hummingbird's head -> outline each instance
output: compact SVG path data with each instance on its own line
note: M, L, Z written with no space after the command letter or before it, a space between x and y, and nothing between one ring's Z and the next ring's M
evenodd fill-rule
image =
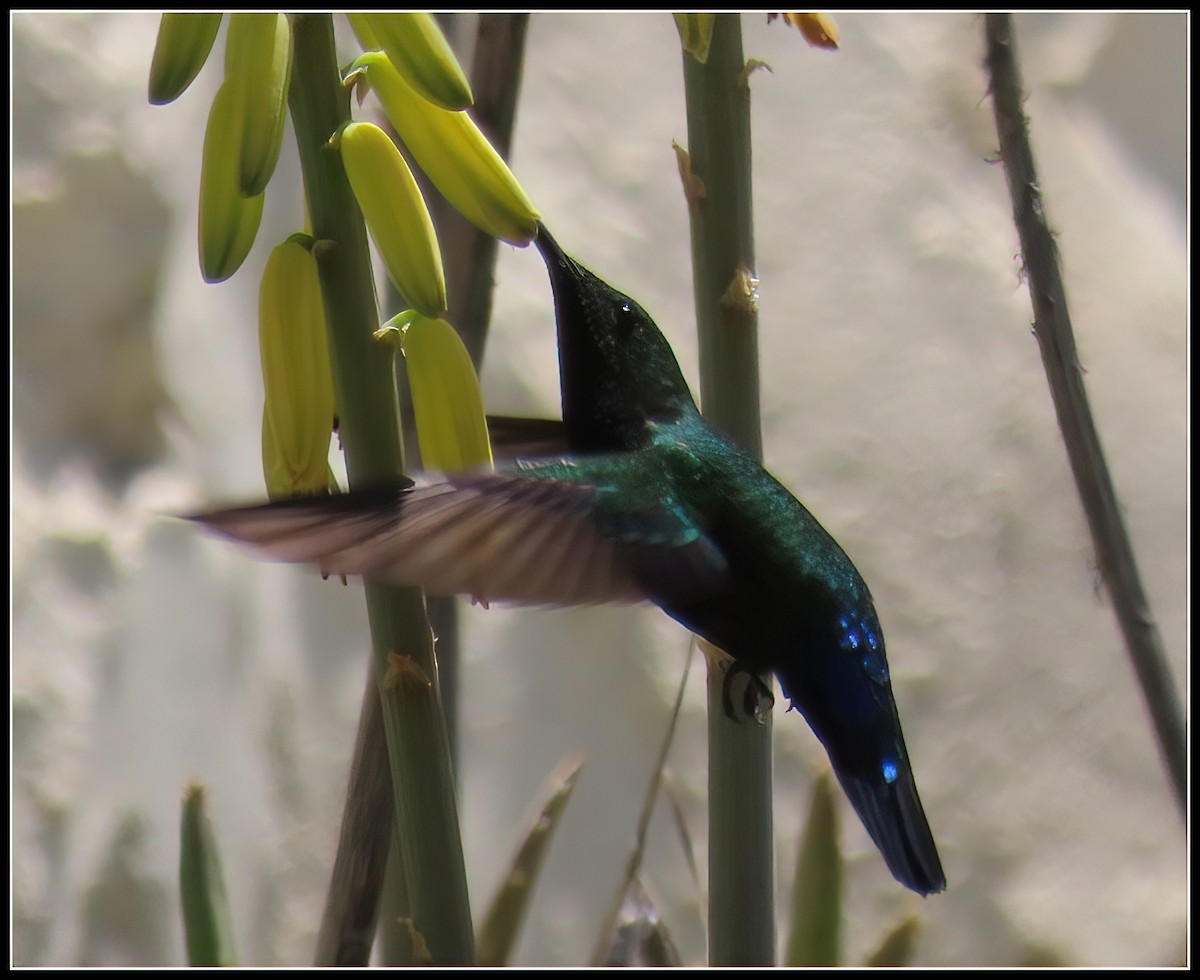
M644 309L630 297L616 290L564 253L542 224L535 240L549 271L555 301L564 420L573 446L593 451L621 451L643 446L652 423L673 421L689 410L695 411L694 402L669 343Z

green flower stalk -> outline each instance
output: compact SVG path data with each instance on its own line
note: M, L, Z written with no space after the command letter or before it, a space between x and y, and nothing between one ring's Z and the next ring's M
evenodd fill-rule
M336 63L331 16L327 14L291 14L297 60L289 97L315 239L330 244L316 252L329 332L340 426L351 487L395 479L404 469L393 390L393 359L370 338L378 323L367 238L341 154L331 151L329 139L348 118L349 108ZM437 670L420 592L367 583L366 587L384 734L387 743L396 835L410 918L436 965L467 964L474 961L473 935L445 720L437 694ZM331 950L340 948L339 935L357 939L359 933L343 929L346 920L334 909ZM378 895L362 894L344 911L366 908L370 922ZM353 836L373 833L360 823L350 832L352 850L378 857L373 840L363 851L353 846ZM375 812L372 804L369 815L383 826L394 818ZM355 783L350 793L376 788ZM374 766L363 774L378 775ZM405 296L416 307L415 295Z
M335 407L326 325L316 261L310 250L311 238L295 235L273 249L262 275L259 306L259 333L264 389L263 456L268 493L271 500L327 491L331 484L328 454Z
M239 187L243 196L253 197L264 190L274 170L281 148L293 55L291 30L285 14L236 13L231 15L226 45L225 84L232 87L242 117L239 162Z
M749 98L745 77L739 14L716 15L706 63L685 52L683 58L688 124L693 271L700 350L701 402L705 418L757 460L762 456L758 398L757 314L752 291L753 252ZM775 958L771 746L770 715L762 716L763 724L733 724L725 715L720 701L725 672L710 659L709 682L709 965L774 965ZM702 182L706 196L695 195L695 180Z
M242 264L253 245L260 224L264 200L263 193L250 197L243 196L240 187L240 170L242 117L235 88L225 81L218 90L211 105L204 141L199 200L198 233L201 271L206 282L220 282L232 276Z
M206 62L216 38L222 17L221 13L164 13L161 17L150 73L148 94L150 104L161 105L174 101L188 88Z
M447 311L446 287L436 232L423 198L409 167L388 135L375 124L358 122L349 124L341 131L339 144L345 171L372 238L382 257L389 275L403 296L419 312L435 320Z
M426 175L455 209L485 233L519 246L527 245L535 236L539 214L502 158L466 112L445 110L427 99L404 78L390 58L382 52L368 52L354 61L346 80L362 75L376 93L396 133Z
M348 99L336 61L331 14L237 15L226 49L226 77L212 104L205 136L199 204L199 247L202 273L207 281L222 281L237 271L253 245L262 216L263 193L278 156L284 105L291 109L313 235L293 237L271 257L260 297L265 401L262 425L265 470L273 495L318 488L336 401L350 487L398 479L405 469L394 392L393 359L370 340L378 319L364 211L390 273L418 313L436 320L446 311L446 292L437 239L415 182L394 144L376 127L350 123ZM332 890L318 957L321 962L367 962L382 875L358 873L364 859L376 866L383 859L379 841L394 833L400 889L408 895L403 916L417 957L436 964L468 964L474 960L472 929L445 718L439 699L433 643L420 590L395 588L368 581L365 588L373 645L370 740L387 746L385 787L380 787L382 759L372 758L353 779L348 813L355 816L337 866L349 870ZM163 53L173 84L152 80L152 94L168 95L199 69L200 54L184 58L186 72ZM321 338L320 310L328 332L327 352ZM314 261L319 289L311 285ZM328 374L337 394L329 396Z
M473 104L474 99L467 79L436 21L430 13L357 14L352 16L365 22L369 33L410 85L426 99L447 110L462 110Z

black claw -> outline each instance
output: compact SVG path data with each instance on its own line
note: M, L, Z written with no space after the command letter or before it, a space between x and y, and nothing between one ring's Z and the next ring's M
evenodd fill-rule
M733 708L732 683L735 674L747 674L747 684L743 698L743 709L746 716L761 720L760 715L766 713L762 711L764 702L768 713L774 706L774 697L771 688L751 667L740 661L735 661L726 672L722 687L722 703L726 716L736 722L742 721Z
M744 706L747 716L752 717L761 724L764 720L766 714L773 709L774 697L770 687L758 674L748 670L748 681L744 697Z

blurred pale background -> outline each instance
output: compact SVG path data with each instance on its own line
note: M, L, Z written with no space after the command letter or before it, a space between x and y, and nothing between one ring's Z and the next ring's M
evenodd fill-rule
M981 63L981 21L968 14L841 14L841 51L816 52L781 23L745 15L745 52L773 67L751 77L766 460L855 558L878 600L910 752L950 881L946 894L922 902L896 884L844 806L847 961L858 963L899 916L920 912L919 963L1169 965L1186 959L1186 843L1092 554L1055 423L1030 319ZM182 963L176 882L179 797L190 778L209 786L245 963L309 963L334 844L367 654L361 590L253 560L165 515L203 504L262 496L256 286L269 247L302 226L299 171L289 133L255 252L230 283L205 286L197 270L195 217L202 133L222 50L177 104L149 107L144 92L157 14L16 14L13 18L13 958L23 965ZM1065 268L1086 381L1156 617L1182 689L1186 670L1186 16L1066 14L1017 18L1036 153ZM460 801L476 913L492 895L540 783L561 756L582 749L588 761L548 860L517 960L531 964L583 963L622 869L689 639L657 610L513 611L465 612ZM562 245L653 312L696 382L687 218L670 141L686 142L678 37L667 14L545 14L532 17L512 165ZM503 247L483 386L490 411L550 415L558 402L550 291L535 253ZM779 911L785 914L797 835L821 752L799 716L775 714ZM703 907L668 815L661 807L651 831L646 877L685 956L703 962ZM705 844L703 675L696 669L670 768L700 855Z

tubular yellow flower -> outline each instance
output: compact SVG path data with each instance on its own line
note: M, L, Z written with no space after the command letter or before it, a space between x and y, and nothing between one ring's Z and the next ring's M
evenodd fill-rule
M781 15L785 22L799 30L811 46L827 49L837 49L839 36L836 23L830 15L822 12L786 12ZM769 14L769 19L775 16Z
M180 96L196 77L208 58L219 28L222 15L218 13L163 13L161 18L151 66L149 84L149 103L157 105L167 104Z
M239 173L241 193L245 196L254 196L264 190L274 170L281 149L293 55L292 32L285 14L236 13L231 15L226 47L226 83L236 91L244 120L241 135Z
M371 234L391 278L409 304L428 317L439 318L447 309L446 287L437 236L426 206L412 174L392 140L378 127L369 123L352 123L340 132L340 148L348 179Z
M445 473L492 466L492 456L478 379L468 352L453 327L445 320L425 317L412 310L397 315L376 333L376 338L398 343L403 353L411 391L423 468Z
M356 38L364 52L382 49L368 21L368 15L364 13L355 13L347 12L345 15Z
M325 491L329 485L328 456L335 406L324 311L316 262L301 236L293 236L272 251L265 266L260 289L259 314L260 352L264 386L263 461L269 496L273 498Z
M242 120L235 95L226 82L216 92L210 110L203 147L198 226L201 272L207 282L218 282L227 279L240 267L253 244L261 218L264 196L243 197L240 192L238 173Z
M356 15L364 20L375 40L410 85L425 98L447 110L462 110L473 104L473 96L468 81L435 19L428 12L369 14Z
M269 500L274 501L300 495L294 488L290 469L285 460L271 421L269 406L264 399L262 422L262 454L264 478Z
M363 71L399 136L420 167L449 202L470 221L488 234L516 245L527 245L536 235L538 213L509 168L466 112L441 109L424 99L405 80L383 52L368 52L354 61L350 72Z

